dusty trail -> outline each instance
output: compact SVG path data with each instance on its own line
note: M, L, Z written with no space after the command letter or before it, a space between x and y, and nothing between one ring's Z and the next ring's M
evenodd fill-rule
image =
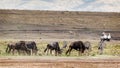
M24 58L20 59L16 58L17 59L5 58L0 59L0 68L120 68L120 59L116 58L117 59L113 58L115 59L97 59L89 58L87 59L83 58L85 59L75 58L56 58L52 57L54 58L46 58L45 60L45 58L29 59L30 58L24 59L26 58L22 59Z

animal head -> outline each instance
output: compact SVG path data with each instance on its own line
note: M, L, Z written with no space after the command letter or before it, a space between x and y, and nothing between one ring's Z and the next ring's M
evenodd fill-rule
M59 50L58 53L61 54L62 54L62 50Z

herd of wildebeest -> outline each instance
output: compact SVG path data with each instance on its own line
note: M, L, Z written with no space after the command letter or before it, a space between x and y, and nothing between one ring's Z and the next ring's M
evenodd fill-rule
M86 53L91 51L92 50L91 43L88 41L85 42L81 41L73 41L75 42L71 42L70 45L64 44L66 45L63 45L60 49L59 42L53 42L46 45L44 49L44 53L48 55L48 54L52 54L53 50L54 52L54 54L55 56L60 55L63 53L67 54L65 55L70 55L72 50L74 49L74 50L78 51L78 55L82 55ZM16 42L7 44L6 53L10 53L15 54L13 53L22 54L20 53L30 55L32 54L37 55L38 50L39 51L35 41L20 41ZM68 49L67 50L65 53L64 48ZM99 47L98 48L99 50Z
M78 51L78 55L81 55L87 52L90 52L92 50L91 43L88 41L85 42L81 41L74 41L70 43L71 44L67 46L67 44L63 45L62 49L61 47L60 49L59 42L54 42L47 44L45 50L44 48L44 53L48 52L47 53L47 56L49 52L51 55L53 50L55 53L54 52L55 56L56 56L61 54L65 52L62 52L65 50L63 49L67 47L68 49L65 53L66 55L70 55L72 50L74 49L74 50ZM21 55L21 51L22 52L29 55L33 54L37 55L38 49L38 48L35 41L19 41L14 43L10 43L7 45L6 52L9 53L14 53L12 54L17 53L14 51L17 51L19 55L20 53ZM98 46L99 53L102 54L104 49L104 42L106 41L110 41L111 37L110 32L108 35L104 32L103 31L101 38L101 39Z

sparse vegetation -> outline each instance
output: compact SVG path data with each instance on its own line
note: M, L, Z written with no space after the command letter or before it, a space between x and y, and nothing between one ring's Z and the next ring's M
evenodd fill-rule
M107 55L116 56L120 56L120 45L117 43L112 44L112 45L109 43L108 42L104 50L104 54L102 55ZM48 42L44 41L40 42L37 42L37 46L39 50L38 51L38 55L36 56L55 56L53 55L49 55L51 54L47 55L44 53L44 49L45 49ZM15 55L9 54L8 54L5 52L7 44L8 43L12 41L0 41L0 56L20 56L16 53ZM99 55L98 52L97 42L92 42L92 50L89 55L89 56L93 56ZM78 51L73 50L71 53L71 54L72 55L68 57L74 57L78 57ZM68 56L64 55L66 54L65 53L68 48L64 49L63 48L63 52L61 56L65 56L64 57L66 56L67 58ZM63 44L63 42L62 41L59 42L60 46L61 48ZM85 55L82 56L88 56L88 55L83 54ZM68 46L70 43L71 42L68 42Z
M9 68L29 68L57 68L75 68L73 67L82 68L108 68L108 67L112 68L116 68L120 66L120 63L118 58L120 58L120 41L110 41L105 47L103 55L99 55L98 52L98 42L101 32L105 31L111 33L112 37L112 40L120 40L120 13L102 12L81 12L75 11L69 12L71 11L47 11L29 10L0 10L0 67ZM89 57L87 54L81 55L83 56L78 56L78 52L74 50L72 51L70 56L66 56L65 53L68 48L64 49L62 55L61 55L57 57L53 55L47 55L43 52L47 44L51 42L52 41L59 41L60 46L61 48L63 44L63 40L67 40L68 47L72 41L78 40L89 41L90 41L92 46L92 50L89 54ZM5 52L8 43L13 42L19 41L22 40L33 40L37 43L38 50L38 54L36 55L31 56L23 55L19 55L16 51L15 55L9 54ZM104 59L93 59L97 57L98 58L106 58ZM45 39L49 39L49 41L47 40ZM110 56L111 58L108 57Z

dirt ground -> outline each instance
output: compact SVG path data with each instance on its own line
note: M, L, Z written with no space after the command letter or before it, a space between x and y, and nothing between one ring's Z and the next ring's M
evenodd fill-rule
M78 58L70 57L72 58L68 57L43 57L35 58L37 57L33 58L32 56L32 59L28 57L24 58L19 58L21 57L14 58L15 57L11 58L0 58L0 68L120 68L120 58L115 57L117 58L80 58L76 57Z

